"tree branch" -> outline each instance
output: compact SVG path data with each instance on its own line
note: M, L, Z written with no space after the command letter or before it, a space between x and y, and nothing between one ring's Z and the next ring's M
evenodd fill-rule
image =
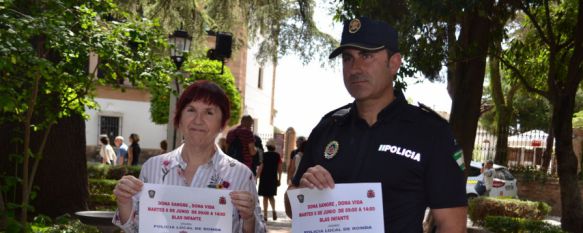
M30 151L31 131L32 118L34 111L34 109L38 95L41 74L37 70L34 80L33 87L30 98L28 104L28 108L26 116L24 123L24 137L23 154L24 158L23 163L23 169L22 173L23 175L21 185L22 189L21 202L22 204L21 209L21 223L25 224L27 220L27 215L30 189L28 188L29 176L29 164L30 156L29 149Z
M493 56L495 56L507 67L512 70L512 72L518 79L527 91L537 94L538 94L544 97L549 100L550 100L550 96L548 92L541 90L538 89L533 86L530 85L526 79L522 74L519 69L515 67L515 66L505 59L497 54Z
M544 2L545 15L546 17L545 19L546 23L546 27L548 31L549 39L549 41L553 44L550 44L554 47L555 47L557 43L556 44L555 34L554 36L552 25L550 13L549 2L550 1L546 0Z
M528 6L524 5L522 1L518 0L518 8L520 8L527 16L530 20L534 26L537 32L541 38L547 45L551 46L551 41L546 36L536 17L530 10Z
M567 74L567 88L569 89L569 93L576 93L579 84L583 78L583 15L583 1L579 1L578 8L577 23L574 30L574 50L573 54L570 59Z
M42 142L34 158L35 159L31 173L30 178L29 186L28 189L31 190L33 185L36 173L42 157L47 140L51 130L54 123L50 123L46 130L45 131L43 137Z

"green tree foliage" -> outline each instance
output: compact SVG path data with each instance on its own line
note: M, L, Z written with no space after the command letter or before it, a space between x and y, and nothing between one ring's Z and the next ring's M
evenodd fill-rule
M583 111L580 111L574 114L576 115L573 118L573 128L583 128Z
M529 131L535 129L541 129L545 131L549 128L550 112L550 107L548 101L524 90L521 90L516 93L513 100L513 109L511 121L511 133L517 133ZM480 121L481 125L491 132L496 132L495 111L488 111L481 116ZM486 98L487 103L491 104L490 100ZM517 129L518 124L520 124L520 130Z
M576 97L583 75L581 67L583 63L583 1L570 0L562 1L514 1L514 5L523 12L522 19L516 27L516 32L510 43L508 50L503 53L503 59L504 63L520 81L523 87L530 92L538 94L549 100L551 108L551 130L549 140L556 138L556 152L561 188L561 196L562 206L567 207L562 209L562 228L568 231L575 232L583 232L583 207L577 177L577 159L573 150L572 137L572 119L576 106ZM542 167L546 168L551 156L544 155L545 162ZM547 145L553 144L547 141Z
M241 99L240 94L235 85L235 79L228 67L224 67L224 73L220 75L222 64L218 61L214 61L206 59L190 59L185 65L184 70L189 73L189 76L185 78L179 75L177 77L179 78L183 88L188 86L197 80L209 80L218 84L225 92L229 98L231 106L231 117L227 125L234 125L238 123L241 115ZM150 112L151 112L152 121L158 124L168 124L169 108L169 99L171 90L167 85L149 89L152 95Z
M157 1L141 0L139 1L123 1L122 7L140 15L150 18L158 18L167 34L181 27L193 35L193 54L204 54L206 50L207 31L225 31L234 33L234 45L236 49L252 44L257 44L259 48L257 58L260 63L270 62L277 63L278 57L288 54L296 53L306 63L318 57L321 61L328 61L327 55L338 43L330 36L320 31L316 26L313 18L314 10L314 0L283 1L279 0L244 0L236 1L214 0L163 0Z
M86 1L66 0L44 1L0 1L0 125L20 125L21 132L13 136L12 142L19 148L13 158L22 163L21 175L18 179L20 187L18 196L2 196L0 206L2 214L14 214L15 206L22 209L20 219L22 223L26 223L28 211L32 209L28 204L33 190L32 184L40 159L44 156L43 152L44 144L52 126L60 119L75 114L84 114L85 107L96 108L92 98L96 84L109 84L117 86L120 79L126 78L137 86L154 83L166 76L169 62L159 55L160 49L165 47L166 39L160 32L159 24L155 21L134 17L117 9L116 5L110 0L96 0ZM90 54L95 54L101 59L95 68L87 66ZM32 142L31 134L44 131L44 139L40 142ZM16 191L15 187L6 187L5 181L1 181L0 186ZM5 200L13 204L16 200L22 201L17 205L4 205ZM41 145L33 151L32 144Z

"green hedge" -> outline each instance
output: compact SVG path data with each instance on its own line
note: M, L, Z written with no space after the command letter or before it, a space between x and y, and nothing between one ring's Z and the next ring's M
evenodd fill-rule
M97 163L87 163L89 182L89 191L90 195L88 203L90 210L112 210L116 208L116 200L113 194L113 190L119 179L125 175L131 175L138 177L141 170L141 166L113 166Z
M101 232L97 227L93 226L86 225L82 223L78 219L74 218L67 214L55 218L54 222L49 216L40 215L36 216L31 224L32 232L39 233L75 233L79 232L88 233L99 233Z
M89 179L89 192L92 193L112 193L113 189L114 189L116 184L117 184L117 180L101 179Z
M503 233L529 233L533 232L540 233L565 233L561 228L545 222L540 220L535 220L520 218L500 216L487 216L485 219L485 223L484 225L486 229L492 232Z
M138 177L141 170L141 166L113 166L104 164L96 163L87 163L88 173L88 177L91 179L106 179L119 180L122 176L127 175L132 175Z
M550 212L551 208L548 204L542 202L524 201L516 199L501 199L486 197L478 197L469 202L468 211L469 217L472 222L477 225L484 225L487 216L500 216L515 217L536 220L541 220Z

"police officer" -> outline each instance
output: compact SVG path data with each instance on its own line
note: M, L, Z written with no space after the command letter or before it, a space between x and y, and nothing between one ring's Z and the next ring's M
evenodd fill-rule
M345 87L356 101L328 113L313 130L307 142L304 155L290 189L301 187L324 189L334 187L335 183L382 182L385 232L422 232L422 224L426 207L431 208L438 232L466 232L467 202L465 188L464 165L461 150L454 139L448 123L428 108L409 105L400 91L393 88L393 82L401 63L401 56L398 49L397 32L386 23L362 17L345 22L340 46L331 53L330 60L341 54Z

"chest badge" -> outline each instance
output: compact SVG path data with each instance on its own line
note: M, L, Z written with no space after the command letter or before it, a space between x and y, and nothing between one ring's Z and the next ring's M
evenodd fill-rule
M324 156L324 158L328 159L332 159L337 153L339 149L339 143L336 141L332 141L328 143L325 149Z

